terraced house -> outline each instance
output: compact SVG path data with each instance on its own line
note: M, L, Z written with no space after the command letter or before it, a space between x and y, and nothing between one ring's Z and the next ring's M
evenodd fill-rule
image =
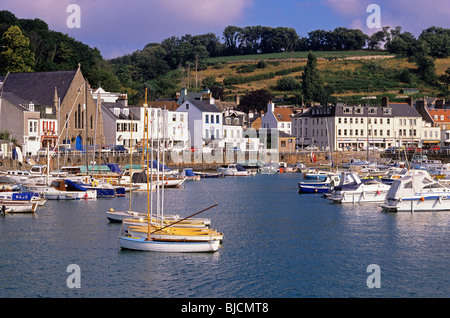
M331 149L340 151L349 150L379 149L385 149L390 147L413 146L421 146L426 135L428 139L439 142L440 136L437 127L425 122L412 105L407 103L390 103L386 98L382 106L365 106L357 105L353 106L339 104L335 106L316 106L304 113L295 115L292 119L292 125L293 133L296 137L296 144L301 147L315 146L321 150Z

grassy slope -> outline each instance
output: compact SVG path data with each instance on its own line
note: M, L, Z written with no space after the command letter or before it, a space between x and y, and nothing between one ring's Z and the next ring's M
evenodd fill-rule
M392 72L408 69L411 73L416 69L416 65L405 58L395 58L384 52L360 51L351 51L349 52L314 52L318 59L318 65L325 83L336 87L334 96L346 98L358 98L357 96L390 94L397 95L402 87L418 87L422 94L428 94L432 95L437 92L416 78L410 83L402 83L392 75ZM214 76L217 82L222 82L224 78L231 76L251 76L263 73L274 72L285 69L306 65L306 57L309 52L296 52L294 53L285 53L209 58L208 62L214 64L202 72L202 78L209 76ZM293 92L276 91L276 83L280 76L274 78L227 87L226 94L232 96L237 93L244 94L249 91L260 89L267 89L277 96L292 96ZM257 68L251 73L237 73L238 67L244 64L256 64L258 60L279 61L278 66L268 63L267 67L261 69ZM436 60L436 73L441 76L450 65L450 58ZM364 64L368 63L368 56L379 56L369 62L379 67L378 71L372 72L364 68ZM296 77L300 81L302 71L286 75ZM220 68L215 67L220 62Z

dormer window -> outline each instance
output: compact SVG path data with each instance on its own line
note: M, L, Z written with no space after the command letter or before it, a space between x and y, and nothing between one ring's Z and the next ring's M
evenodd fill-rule
M120 114L120 108L114 108L114 114L117 116L121 115Z
M123 109L123 113L125 116L129 116L129 109Z
M30 102L28 105L29 112L30 111L34 111L34 103Z

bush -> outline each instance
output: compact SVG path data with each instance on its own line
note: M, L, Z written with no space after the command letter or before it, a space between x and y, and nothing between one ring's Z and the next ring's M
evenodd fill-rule
M300 83L297 81L292 77L285 76L277 80L277 89L278 89L282 91L288 91L299 90L301 87Z

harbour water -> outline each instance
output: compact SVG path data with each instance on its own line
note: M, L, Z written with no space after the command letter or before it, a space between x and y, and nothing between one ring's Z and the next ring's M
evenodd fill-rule
M224 233L226 239L218 252L211 254L171 254L125 251L118 248L117 236L121 225L109 223L104 215L107 210L129 210L129 195L123 198L71 201L49 201L33 215L10 214L0 218L0 297L5 298L92 298L201 298L315 298L430 297L445 298L450 296L450 284L448 272L450 265L450 212L383 213L378 204L362 204L336 205L330 204L318 194L298 194L296 188L301 174L279 174L245 177L232 177L186 182L180 189L165 189L165 213L187 216L215 204L220 205L198 216L212 218L212 227ZM67 282L71 272L66 269L72 264L79 265L81 288L69 288ZM132 192L132 207L133 211L146 211L146 193ZM366 270L371 263L379 266L380 288L369 288L367 281L372 272Z

